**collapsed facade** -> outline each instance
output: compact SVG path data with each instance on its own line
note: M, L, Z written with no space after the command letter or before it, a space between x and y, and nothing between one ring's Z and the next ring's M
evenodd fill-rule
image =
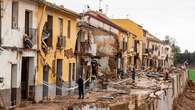
M82 17L78 25L79 29L80 29L78 35L76 51L77 55L77 70L78 74L82 74L85 75L85 79L91 78L89 77L92 76L97 76L99 72L105 74L103 75L113 74L114 72L115 76L119 71L123 71L125 74L127 71L127 42L128 32L124 29L115 24L108 18L100 12L90 11L87 12L82 14Z
M152 67L156 68L160 67L165 68L171 67L172 64L173 66L173 59L172 50L170 46L170 45L165 44L165 43L153 35L146 31L147 46L146 47L148 57L146 57L146 60L145 65L148 67Z
M142 65L143 61L144 52L146 44L146 36L145 38L143 27L133 21L129 19L113 19L112 21L115 23L128 30L133 39L132 40L130 36L129 39L129 40L131 44L130 45L128 49L129 56L130 56L129 60L131 61L128 61L133 63L129 63L133 65L138 69L140 69Z

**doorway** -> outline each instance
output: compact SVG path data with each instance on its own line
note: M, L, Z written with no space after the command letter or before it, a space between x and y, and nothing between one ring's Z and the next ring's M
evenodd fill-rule
M48 97L48 82L49 70L49 66L48 65L44 65L43 70L43 99Z
M63 60L59 59L57 59L57 71L56 75L57 73L56 78L56 94L57 96L61 96L62 94L62 87L63 83L62 78L62 64Z
M21 81L21 96L22 100L24 100L28 99L28 91L29 87L28 89L29 74L29 58L27 57L23 57L22 60L22 66Z
M11 106L15 106L16 105L17 97L17 64L12 64L11 67Z

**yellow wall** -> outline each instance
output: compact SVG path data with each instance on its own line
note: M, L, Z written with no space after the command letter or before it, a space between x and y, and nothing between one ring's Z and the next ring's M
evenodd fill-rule
M42 84L43 78L43 68L44 64L47 64L51 66L49 67L52 67L52 63L54 60L61 59L63 60L63 66L62 64L63 70L63 76L62 76L64 81L68 81L69 67L69 63L76 63L76 61L75 57L71 58L68 58L64 56L64 50L72 48L72 49L74 53L75 48L77 31L77 17L75 16L69 15L65 13L55 10L46 6L45 11L43 5L39 5L38 14L38 49L39 47L38 58L37 79L36 84ZM43 27L45 23L47 20L47 16L48 14L52 16L53 16L53 40L52 45L53 45L49 52L45 55L41 48L42 42L42 33ZM66 45L64 49L62 50L60 50L56 48L58 36L59 31L58 18L62 18L63 20L63 36L67 36L67 28L68 20L71 20L71 37L65 39ZM54 83L55 83L56 79L51 69L50 68L49 77L49 84ZM75 72L76 74L76 70L75 68Z
M143 42L145 42L144 32L142 27L138 24L128 19L112 19L112 23L113 22L118 25L127 30L131 33L128 38L128 43L129 41L128 47L128 51L131 51L132 49L133 46L134 48L134 42L135 40L139 40L140 42L140 44L138 48L140 50L139 53L139 58L141 62L139 62L141 65L143 52L142 46L143 48ZM128 55L130 56L133 54ZM138 64L137 66L139 66Z
M113 19L112 21L123 28L127 30L133 34L136 35L136 39L138 40L142 40L143 35L143 31L142 27L138 24L137 24L134 22L128 19Z

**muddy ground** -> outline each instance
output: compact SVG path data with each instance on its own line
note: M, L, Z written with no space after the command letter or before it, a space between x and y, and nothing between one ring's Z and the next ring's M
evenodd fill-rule
M178 98L174 100L173 109L171 110L195 110L195 83L194 83L190 81L189 81L187 86L186 87L186 88L183 94L181 94Z

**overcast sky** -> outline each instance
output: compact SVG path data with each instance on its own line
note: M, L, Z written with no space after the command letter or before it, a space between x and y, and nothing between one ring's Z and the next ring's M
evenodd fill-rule
M195 0L103 0L101 7L103 8L104 12L107 12L108 17L117 18L128 18L135 21L136 22L141 25L147 30L161 39L164 39L165 34L175 38L177 40L177 44L181 47L182 51L186 49L190 50L191 52L195 50ZM48 0L54 2L58 4L64 5L64 7L71 9L77 12L82 12L84 8L85 10L85 5L89 5L92 10L98 10L99 6L99 0Z

